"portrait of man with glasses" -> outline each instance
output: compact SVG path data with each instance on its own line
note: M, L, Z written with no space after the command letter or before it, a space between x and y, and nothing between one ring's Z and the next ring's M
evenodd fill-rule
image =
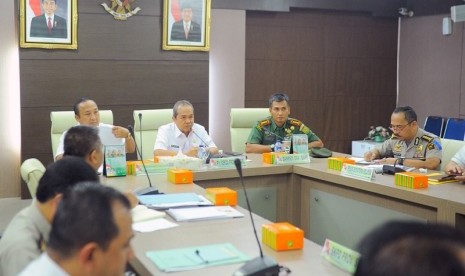
M387 140L381 145L365 153L364 157L366 161L375 161L381 164L394 164L397 159L397 164L404 165L410 167L432 169L438 169L440 165L442 156L442 148L440 140L437 136L422 129L418 125L416 112L409 106L404 107L399 107L394 110L391 116L391 121L390 128L393 134L391 138Z

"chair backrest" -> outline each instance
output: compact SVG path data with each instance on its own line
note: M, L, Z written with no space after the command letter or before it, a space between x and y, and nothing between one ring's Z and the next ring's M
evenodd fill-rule
M445 118L438 116L428 116L425 121L424 127L424 131L425 130L438 136L438 137L442 137L444 128L445 120Z
M443 171L445 167L456 153L464 146L465 146L465 142L463 141L456 140L452 139L446 139L442 138L441 140L442 148L442 154L441 171Z
M230 129L231 143L231 147L232 151L237 152L245 152L245 144L250 133L252 128L257 121L264 119L270 115L268 108L232 108L230 113L231 119Z
M55 156L56 152L60 139L61 135L66 131L73 126L78 125L75 119L75 115L73 111L53 111L50 113L51 125L51 141L52 145L53 159ZM99 110L100 117L100 121L103 123L113 125L113 114L111 110Z
M44 174L46 169L43 165L38 159L32 158L24 161L21 166L20 170L22 178L26 183L29 191L32 198L35 198L36 194L37 187L40 179L43 175Z
M133 115L135 125L134 130L135 140L140 150L141 150L143 159L152 159L153 157L154 146L158 131L159 127L172 122L173 110L171 109L154 109L152 110L134 110ZM142 124L140 124L139 113L142 114L141 120ZM142 134L142 143L141 140L141 132ZM137 158L140 158L139 153Z
M444 133L443 138L459 140L463 141L465 137L465 119L453 118L448 118Z

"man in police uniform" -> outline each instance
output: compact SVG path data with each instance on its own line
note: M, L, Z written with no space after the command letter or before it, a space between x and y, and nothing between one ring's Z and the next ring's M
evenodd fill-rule
M394 110L391 116L391 123L390 128L393 133L392 137L384 142L381 146L375 148L365 153L364 157L366 161L371 161L375 160L379 163L384 164L394 164L397 159L397 164L404 165L410 167L432 169L438 169L441 162L442 154L442 146L439 138L433 134L429 133L418 127L417 116L414 110L410 106L399 107ZM416 158L414 159L400 159L401 157L408 158Z
M269 109L271 116L263 120L257 122L252 129L246 144L246 153L262 153L274 151L274 146L277 141L288 137L293 134L306 134L308 137L308 147L323 147L323 143L318 136L300 121L296 119L289 118L290 110L288 95L279 93L271 96L269 100Z

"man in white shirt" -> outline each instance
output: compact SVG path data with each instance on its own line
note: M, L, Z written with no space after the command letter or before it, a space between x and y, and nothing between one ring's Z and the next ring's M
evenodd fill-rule
M452 158L449 162L444 169L446 173L452 175L452 174L457 176L454 178L461 181L465 181L465 146L463 146Z
M135 257L130 243L134 235L132 228L132 220L129 201L124 195L112 188L102 185L97 182L85 182L80 184L64 194L63 199L60 203L54 218L46 251L37 259L26 267L19 275L123 275L128 261Z
M185 100L177 101L173 108L173 122L162 126L159 128L154 147L154 156L174 156L181 150L182 153L188 156L197 157L199 148L202 147L212 154L218 153L218 149L203 126L194 123L194 109L191 103Z
M74 104L74 108L75 118L77 122L81 125L88 125L92 126L97 127L101 130L105 128L111 128L112 133L116 139L119 139L118 143L125 145L125 149L126 153L133 153L135 150L135 144L132 136L128 129L120 126L113 126L106 124L100 122L99 110L97 104L93 100L86 98L82 98ZM63 157L64 149L64 138L66 132L61 136L55 158L55 160L59 160ZM105 137L100 134L102 144L107 145L106 137ZM115 143L113 142L110 144L115 145Z

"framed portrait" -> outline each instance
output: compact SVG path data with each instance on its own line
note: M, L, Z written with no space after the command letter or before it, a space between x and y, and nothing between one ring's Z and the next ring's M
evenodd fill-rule
M77 11L77 0L20 0L20 47L25 48L67 49L77 49L77 22L78 18Z
M211 0L164 0L163 29L162 50L197 51L209 51L210 45L210 26Z

